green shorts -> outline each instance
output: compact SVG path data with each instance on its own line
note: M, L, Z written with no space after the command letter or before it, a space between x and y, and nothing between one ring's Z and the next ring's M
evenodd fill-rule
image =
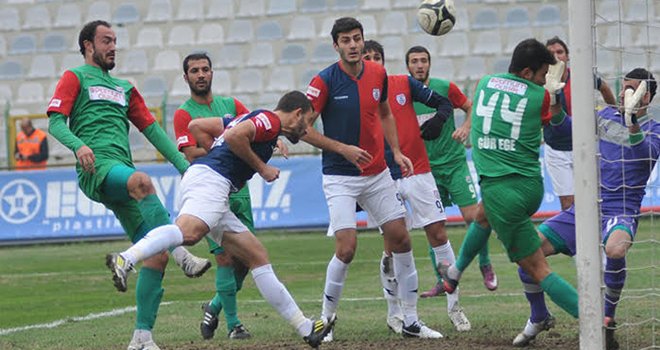
M97 191L95 191L98 201L104 204L108 209L112 210L131 242L135 243L145 235L148 231L136 200L130 197L127 187L127 183L129 178L136 170L132 167L127 166L121 163L115 162L109 166ZM97 170L96 176L99 176L98 169L102 169L106 168L107 162L100 164L96 164Z
M483 203L487 219L500 240L504 246L511 261L516 262L534 253L541 245L541 240L530 217L538 210L544 195L542 177L528 177L515 174L498 177L483 177L480 183Z
M229 200L230 209L245 226L252 232L254 232L254 222L252 214L251 201L248 185L245 185L241 190L230 195ZM220 246L214 241L207 236L206 240L209 246L209 251L215 255L219 254L224 252L224 248Z
M432 174L435 180L440 196L442 203L445 208L450 207L454 204L460 207L466 207L472 205L476 205L478 202L477 196L472 177L469 170L467 163L463 161L454 166L449 167L445 166L439 167L432 167Z

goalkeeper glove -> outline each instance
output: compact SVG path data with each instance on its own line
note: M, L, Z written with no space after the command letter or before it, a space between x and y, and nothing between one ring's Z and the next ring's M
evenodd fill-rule
M564 62L560 60L557 60L557 63L549 66L548 71L545 76L546 80L544 87L548 92L550 96L551 102L551 106L557 103L556 95L565 85L565 83L561 82L561 78L564 72Z
M646 81L642 81L639 85L636 90L635 90L630 87L625 90L624 95L624 104L625 126L631 126L637 123L635 112L636 112L639 106L640 102L642 98L645 94L647 90L647 86Z
M421 131L421 135L424 140L431 140L435 139L440 136L442 129L444 124L448 118L447 116L437 113L434 116L422 124L420 128Z

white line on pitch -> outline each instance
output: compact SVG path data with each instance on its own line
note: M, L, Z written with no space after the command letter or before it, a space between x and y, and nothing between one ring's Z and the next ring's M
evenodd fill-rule
M23 331L35 329L46 329L55 328L70 322L75 322L86 321L103 318L121 315L126 313L135 311L136 307L132 306L113 310L105 312L88 314L87 316L77 317L73 317L57 320L49 323L37 324L20 327L4 329L0 329L0 336ZM172 304L172 302L163 302L160 306Z
M112 310L105 312L89 314L81 317L72 317L53 321L48 323L36 324L19 327L4 329L0 329L0 336L2 336L29 330L38 329L50 329L58 327L67 323L74 322L88 321L98 319L116 316L136 311L136 306L122 308ZM463 299L467 298L498 297L520 297L523 293L499 293L495 294L462 295ZM366 297L364 298L342 298L341 302L353 302L376 301L384 300L384 297ZM320 299L298 299L297 303L317 303L323 301ZM240 303L258 303L256 304L267 303L262 299L241 300ZM162 302L161 306L184 303L179 301L172 302Z

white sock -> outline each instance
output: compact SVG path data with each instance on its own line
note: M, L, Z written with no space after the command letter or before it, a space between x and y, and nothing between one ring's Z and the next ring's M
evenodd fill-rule
M321 316L326 319L327 319L336 313L337 308L347 274L349 265L343 262L334 255L333 256L327 267L326 278L322 307L322 311Z
M150 330L139 329L135 329L134 332L133 336L133 340L139 343L144 343L149 341L152 340L152 334Z
M183 235L178 226L172 224L160 226L152 230L145 236L128 249L120 254L120 255L134 265L139 262L151 257L172 247L180 246L183 242Z
M388 305L388 316L401 315L402 313L398 297L398 283L394 277L393 262L392 263L393 258L385 259L388 257L385 252L383 252L380 264L380 276L383 289L383 293ZM385 265L387 259L387 267ZM384 273L386 269L388 272Z
M436 259L437 263L445 262L453 266L455 262L455 255L451 246L451 244L448 240L444 245L437 246L432 248ZM450 311L458 301L459 293L455 293L450 294L446 292L447 302L447 310Z
M398 293L401 301L401 305L404 318L404 324L407 326L418 321L417 308L417 303L418 277L413 256L412 250L404 253L393 253L393 264L395 277L399 285Z
M286 320L297 330L300 335L304 337L310 334L313 326L312 321L304 316L302 312L288 291L275 275L271 264L266 264L253 269L252 274L254 282L264 299Z
M186 248L182 246L178 246L171 251L170 254L178 266L180 266L184 263L185 258L191 254Z

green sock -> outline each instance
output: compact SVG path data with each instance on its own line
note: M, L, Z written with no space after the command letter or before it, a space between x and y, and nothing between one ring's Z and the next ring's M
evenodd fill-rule
M223 307L225 318L227 322L227 327L228 331L232 330L234 326L240 324L237 314L236 287L236 280L234 274L234 268L230 266L217 266L216 281L217 294Z
M578 295L576 289L561 277L553 272L548 275L545 279L541 281L540 286L551 299L555 303L575 318L578 318Z
M442 278L438 270L438 267L434 251L433 252L433 248L430 244L429 247L428 251L431 259L433 270L434 272L438 283L440 283L442 282Z
M150 230L160 226L170 224L171 222L169 213L162 204L156 194L150 194L145 197L140 201L138 201L138 207L147 226Z
M156 194L149 194L140 201L138 201L138 207L143 218L146 228L150 230L163 225L167 225L171 223L170 219L170 215L166 208L162 204ZM174 248L170 248L169 250L171 253Z
M136 302L137 306L136 329L140 329L149 330L153 329L158 312L159 307L164 291L162 287L163 273L160 271L145 267L141 267L136 285Z
M483 245L483 246L481 250L479 252L479 266L486 266L491 264L491 262L489 254L489 246L487 242ZM488 231L488 235L490 235L491 231L491 230L490 226L487 230Z
M490 228L484 228L475 222L472 222L469 227L460 249L458 257L457 256L455 267L461 272L465 270L480 251L484 245L487 245L491 230Z

